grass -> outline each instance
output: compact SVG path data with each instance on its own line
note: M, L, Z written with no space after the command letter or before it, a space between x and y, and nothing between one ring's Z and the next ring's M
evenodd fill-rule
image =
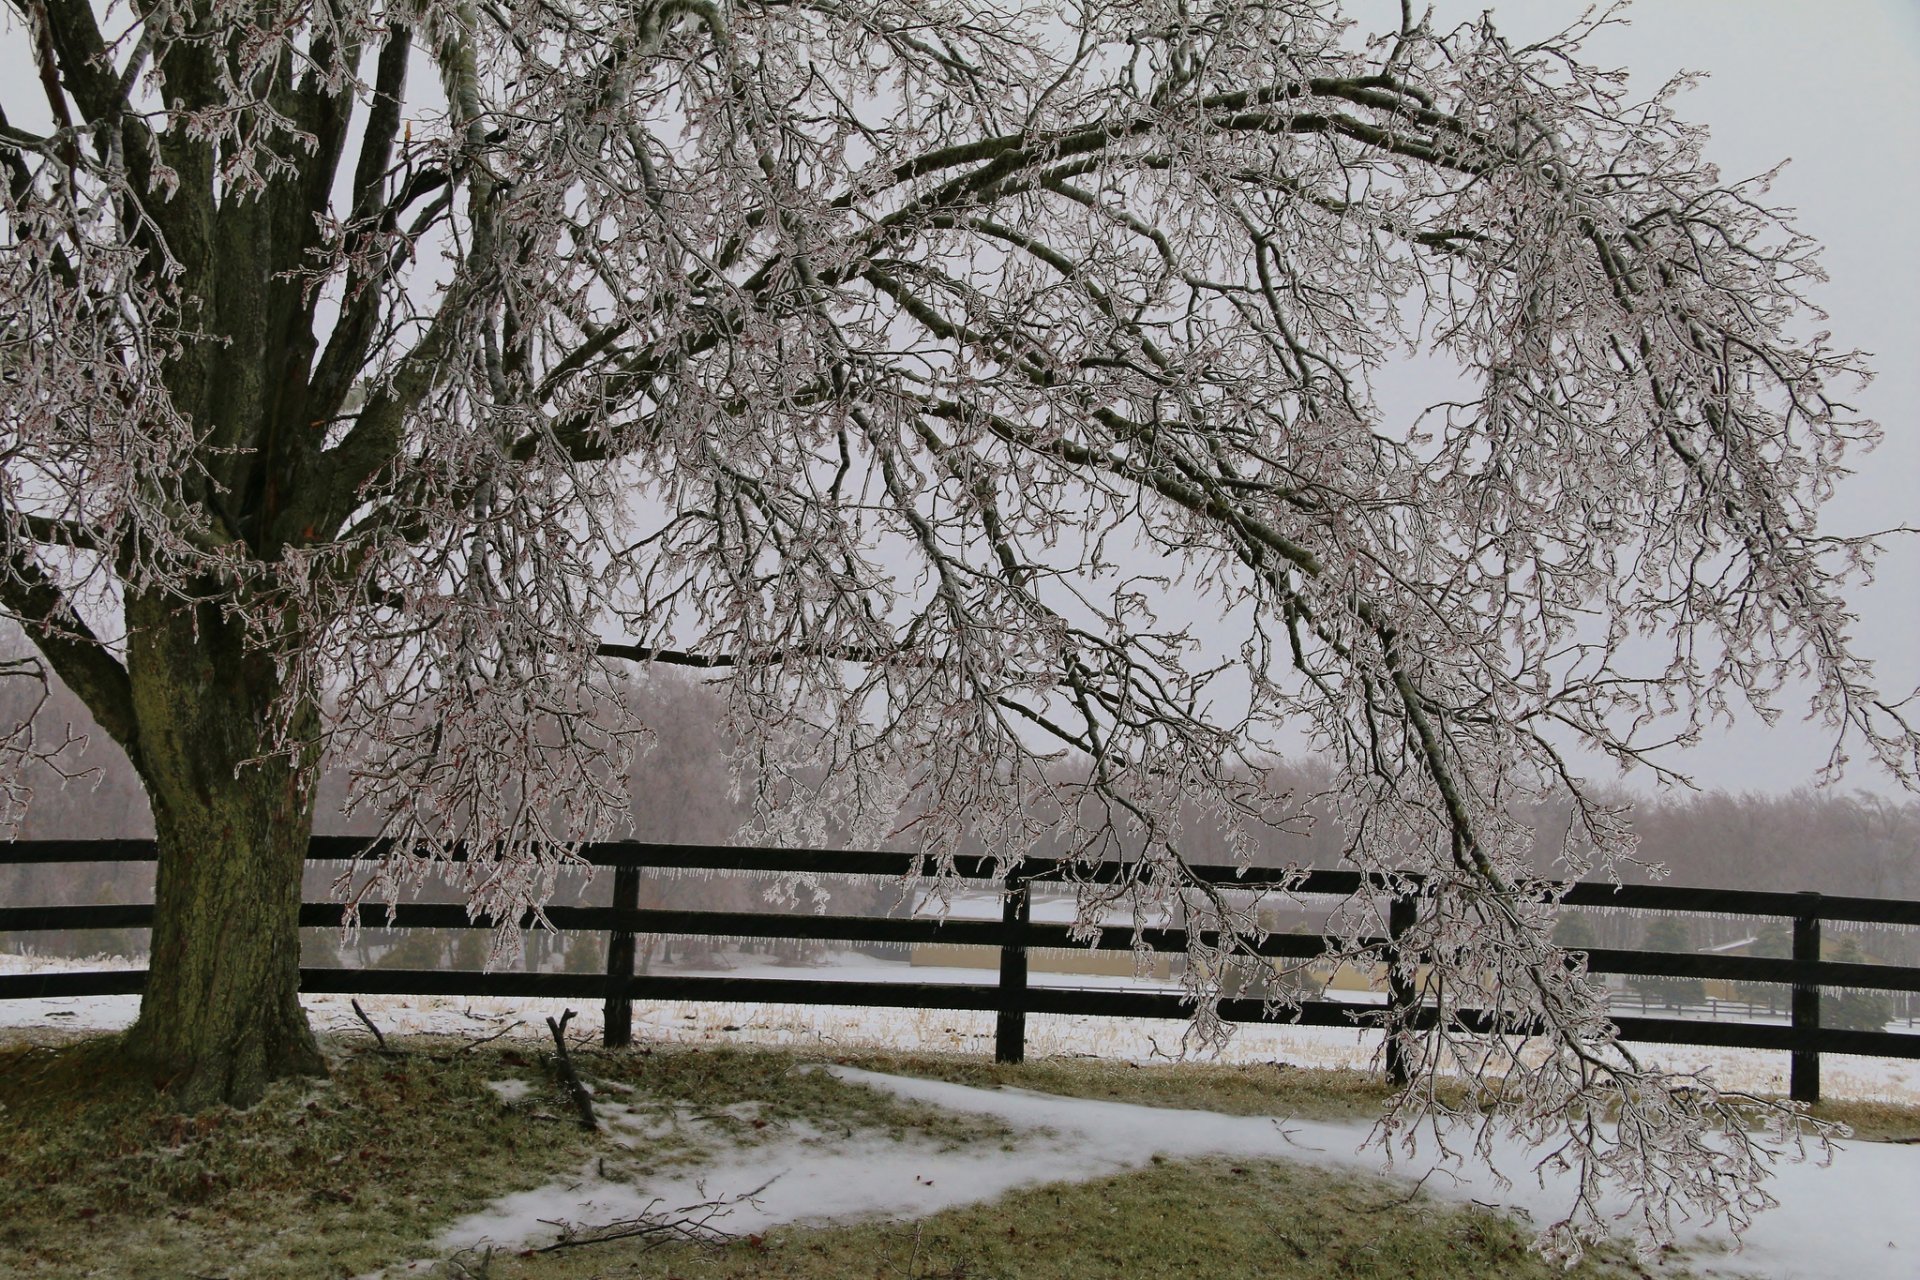
M252 1109L177 1118L150 1082L120 1070L112 1036L0 1039L0 1254L20 1276L210 1276L272 1280L336 1280L435 1255L432 1241L448 1224L504 1195L569 1178L592 1166L607 1178L635 1178L779 1138L831 1143L858 1135L942 1149L1016 1146L1018 1137L993 1120L939 1111L807 1069L819 1053L727 1046L573 1051L605 1114L625 1119L591 1135L573 1123L543 1048L414 1038L386 1056L358 1038L328 1040L332 1079L283 1083ZM1483 1212L1407 1197L1403 1186L1282 1164L1175 1161L1085 1184L1042 1186L905 1224L883 1221L779 1230L719 1248L680 1246L642 1254L626 1241L545 1254L440 1259L440 1275L558 1280L590 1277L867 1277L914 1280L1002 1277L1540 1275L1552 1270L1526 1251L1527 1228ZM1140 1065L1089 1059L1051 1059L1010 1067L956 1054L836 1053L833 1060L881 1071L1153 1105L1334 1120L1372 1118L1387 1092L1372 1075L1277 1066ZM1920 1133L1920 1109L1842 1102L1821 1109L1874 1137ZM1571 1274L1586 1277L1638 1274L1624 1256L1605 1253Z
M766 1141L794 1120L946 1146L1011 1139L999 1125L924 1108L814 1072L797 1072L792 1055L748 1049L581 1055L581 1071L630 1110L684 1113L693 1121L648 1137L586 1134L574 1122L540 1051L515 1046L467 1049L458 1041L410 1041L405 1053L389 1056L334 1042L332 1079L284 1083L246 1113L220 1109L192 1119L174 1116L151 1082L118 1070L113 1037L0 1047L0 1251L15 1275L224 1276L298 1280L352 1276L422 1255L441 1227L505 1194L538 1186L597 1160L640 1173L697 1159L715 1146ZM508 1102L489 1083L523 1081L527 1091ZM761 1102L750 1120L718 1110L748 1100Z
M1387 1183L1269 1162L1161 1162L1137 1171L1083 1183L1051 1185L1012 1193L997 1202L954 1208L908 1224L880 1221L821 1228L786 1228L719 1246L676 1245L641 1254L600 1247L530 1255L465 1256L447 1269L447 1275L489 1280L945 1280L1129 1280L1134 1277L1204 1277L1208 1280L1320 1280L1325 1277L1544 1280L1561 1275L1583 1280L1645 1275L1619 1250L1590 1256L1569 1272L1531 1253L1526 1230L1483 1210L1439 1205Z
M507 1106L485 1086L487 1079L537 1075L524 1055L450 1055L444 1058L342 1055L329 1082L288 1082L246 1113L220 1110L189 1119L174 1116L150 1083L116 1070L114 1040L98 1039L56 1048L11 1048L0 1056L0 1254L13 1258L14 1274L310 1277L351 1275L390 1262L405 1244L418 1244L426 1225L505 1193L538 1185L572 1162L560 1107Z
M1012 1086L1038 1092L1243 1115L1279 1115L1327 1121L1376 1119L1391 1090L1380 1075L1366 1072L1295 1067L1281 1063L1230 1065L1199 1063L1144 1064L1093 1058L1053 1058L1012 1065L995 1064L976 1055L867 1052L841 1055L834 1060L876 1071L933 1078L976 1087Z
M1920 1142L1920 1107L1881 1101L1827 1100L1813 1106L1810 1111L1816 1118L1840 1122L1849 1126L1856 1140L1873 1141Z

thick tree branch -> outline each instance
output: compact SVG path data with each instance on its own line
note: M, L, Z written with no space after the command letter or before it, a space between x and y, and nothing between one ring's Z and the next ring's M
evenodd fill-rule
M733 653L700 653L665 647L656 647L616 642L602 642L596 649L597 655L646 663L702 669L724 669L748 665L764 667L805 660L822 660L862 664L882 664L921 665L935 660L910 648L880 648L840 645L781 648L744 655Z
M138 769L142 764L141 745L130 680L125 666L106 649L40 566L16 552L0 575L0 605L21 622L27 634L68 687L80 698L99 725L119 744Z
M343 235L375 237L391 229L391 212L384 209L383 198L395 141L401 129L406 72L412 46L410 28L402 23L391 26L378 60L367 122L362 132L353 181L353 205ZM383 307L383 272L349 271L340 315L311 379L313 416L328 420L339 414L371 347Z
M48 41L58 57L58 85L70 95L90 123L103 126L119 113L120 97L105 45L90 5L84 0L25 0L31 10L38 10L44 18ZM56 114L65 117L65 106L56 106ZM42 67L43 76L51 69ZM49 93L58 93L49 85Z

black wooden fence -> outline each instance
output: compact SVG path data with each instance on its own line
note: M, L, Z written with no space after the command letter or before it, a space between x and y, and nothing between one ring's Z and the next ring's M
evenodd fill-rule
M903 853L625 843L588 845L585 861L614 870L612 906L551 906L546 914L556 929L608 934L605 974L302 968L302 989L311 993L548 997L605 1001L605 1043L630 1044L634 999L996 1011L996 1057L1021 1060L1027 1013L1185 1019L1192 1011L1178 993L1032 986L1027 979L1029 948L1078 948L1065 925L1032 922L1029 884L1062 878L1058 864L1032 860L1003 880L991 857L958 858L960 877L997 883L1005 904L1001 921L638 908L643 872L805 872L819 875L905 877L915 870L916 858ZM1571 886L1561 901L1571 906L1785 918L1792 921L1792 957L1783 959L1602 949L1585 950L1589 972L1785 984L1792 986L1789 1025L1615 1015L1621 1038L1640 1042L1786 1050L1791 1053L1790 1090L1796 1100L1817 1101L1822 1053L1920 1059L1920 1035L1821 1026L1822 987L1920 992L1920 968L1820 960L1824 921L1920 927L1920 902L1830 895L1582 883ZM999 981L993 985L635 974L636 936L654 934L899 944L934 943L1000 947ZM0 932L151 927L151 904L0 907ZM0 974L0 999L139 993L145 970ZM153 861L152 840L24 841L0 845L0 864ZM1281 1015L1296 1024L1347 1027L1381 1012L1380 1004L1312 999ZM409 903L400 907L395 923L420 928L475 928L462 905ZM1389 936L1371 940L1390 959L1421 908L1417 879L1388 904ZM1201 865L1192 870L1203 880L1246 890L1283 883L1291 872ZM1296 894L1349 896L1365 888L1360 872L1319 869L1292 886ZM1321 937L1273 933L1258 946L1261 956L1311 961L1326 949ZM343 861L379 856L364 839L317 837L308 851L311 861ZM1430 1025L1437 1013L1417 1006L1417 988L1403 973L1389 983L1388 1000L1411 1008L1414 1026ZM1189 938L1182 927L1141 930L1140 942L1157 952L1184 953ZM1246 1023L1269 1018L1263 999L1244 997L1221 1000L1221 1016ZM302 926L337 925L339 905L309 902L300 909ZM1106 930L1095 945L1109 951L1135 948L1133 929ZM1113 883L1127 874L1122 864L1107 864L1074 876Z

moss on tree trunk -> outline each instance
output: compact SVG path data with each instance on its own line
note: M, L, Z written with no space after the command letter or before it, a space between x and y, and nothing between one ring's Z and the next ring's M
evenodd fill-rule
M159 852L150 974L139 1017L125 1040L130 1058L157 1077L184 1110L225 1102L245 1107L275 1079L324 1072L324 1064L298 999L299 909L306 846L311 833L313 797L308 760L270 754L275 717L287 715L271 659L246 647L237 629L210 610L170 600L130 599L129 672L142 741L141 772L152 807ZM312 742L312 710L295 710L297 739Z

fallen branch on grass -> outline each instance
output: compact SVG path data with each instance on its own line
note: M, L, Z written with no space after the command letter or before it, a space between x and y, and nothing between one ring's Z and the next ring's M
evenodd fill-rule
M542 1253L616 1241L637 1241L642 1251L678 1242L718 1246L736 1237L714 1224L742 1204L758 1205L757 1198L777 1179L770 1179L755 1189L730 1198L702 1202L665 1213L657 1211L658 1199L651 1202L639 1215L605 1224L584 1227L562 1224L559 1240L535 1250Z
M551 1016L546 1018L556 1046L555 1064L562 1083L579 1117L582 1127L590 1131L597 1130L598 1126L592 1105L591 1094L579 1077L572 1064L568 1051L565 1036L566 1026L575 1015L575 1010L565 1009L557 1021Z

